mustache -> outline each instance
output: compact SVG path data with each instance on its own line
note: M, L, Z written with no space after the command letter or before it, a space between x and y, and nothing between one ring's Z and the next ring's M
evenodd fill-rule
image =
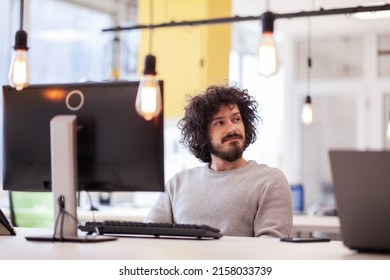
M222 138L222 142L229 140L233 138L237 138L241 139L243 138L242 135L236 132L234 133L230 133L226 135L226 136Z

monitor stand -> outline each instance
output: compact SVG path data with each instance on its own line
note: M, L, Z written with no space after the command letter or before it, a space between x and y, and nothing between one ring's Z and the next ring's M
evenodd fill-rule
M78 236L77 232L78 228L77 213L77 200L76 196L77 182L77 165L76 154L77 150L76 135L76 115L60 115L52 118L50 122L51 164L52 188L54 203L54 234L47 236L29 236L25 238L30 241L72 242L95 242L116 240L116 237L112 237L97 235L90 235Z

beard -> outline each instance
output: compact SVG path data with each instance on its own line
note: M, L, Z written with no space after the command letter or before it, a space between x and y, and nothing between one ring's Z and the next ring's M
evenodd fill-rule
M242 144L241 146L241 142L236 141L229 143L229 147L228 148L224 148L222 144L217 144L213 145L210 140L209 146L210 148L210 153L219 158L229 162L233 162L241 158L245 149L244 148ZM227 138L226 140L231 137L226 137ZM225 139L223 139L224 143Z

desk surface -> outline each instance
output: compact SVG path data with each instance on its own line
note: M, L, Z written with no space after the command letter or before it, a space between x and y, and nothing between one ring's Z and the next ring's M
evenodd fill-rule
M25 236L51 234L51 230L17 228L17 236L0 236L0 259L16 260L21 259L27 260L31 259L42 260L95 260L99 259L114 260L126 259L151 260L155 259L162 260L223 260L258 259L279 260L296 259L300 260L313 259L329 260L350 259L390 259L390 255L372 254L363 254L346 248L341 241L334 241L323 243L289 243L281 242L275 238L265 238L235 237L225 236L218 240L169 239L156 238L122 237L117 240L99 243L70 243L34 242L25 240Z
M313 232L317 231L320 232L340 234L341 233L339 217L335 216L324 216L302 215L294 215L293 220L293 232Z

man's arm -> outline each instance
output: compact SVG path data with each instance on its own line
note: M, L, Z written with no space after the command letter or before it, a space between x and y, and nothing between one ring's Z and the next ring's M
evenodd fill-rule
M292 196L289 184L284 174L281 171L270 179L264 189L264 193L260 198L258 211L257 211L254 224L254 232L256 237L262 236L277 237L277 238L284 237L288 237L292 235L293 208L292 203Z
M172 207L171 203L170 198L167 192L162 192L159 196L155 203L146 217L145 216L144 222L165 223L173 223L173 218Z

